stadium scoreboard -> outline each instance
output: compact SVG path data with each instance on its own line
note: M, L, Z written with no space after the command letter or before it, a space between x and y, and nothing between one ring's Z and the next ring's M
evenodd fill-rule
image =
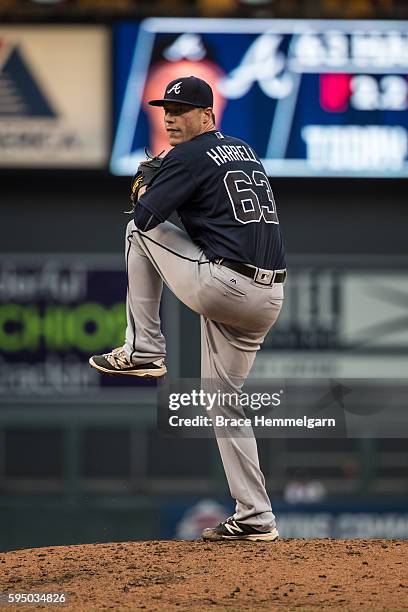
M147 144L155 150L166 145L160 110L148 108L147 99L162 97L166 83L178 76L193 74L206 80L214 87L217 128L250 143L260 156L270 176L408 177L408 22L378 21L326 21L224 19L220 20L151 18L138 23L120 23L114 31L115 67L115 136L110 170L117 174L132 174Z

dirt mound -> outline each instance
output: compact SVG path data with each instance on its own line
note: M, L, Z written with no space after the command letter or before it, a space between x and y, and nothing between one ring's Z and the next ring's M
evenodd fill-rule
M123 610L207 611L306 610L310 612L319 610L365 612L408 610L408 581L406 567L408 555L408 541L285 540L273 543L152 541L71 546L12 551L0 554L0 592L26 593L43 592L68 594L68 602L64 605L37 604L12 606L1 604L2 610L60 609L64 611Z

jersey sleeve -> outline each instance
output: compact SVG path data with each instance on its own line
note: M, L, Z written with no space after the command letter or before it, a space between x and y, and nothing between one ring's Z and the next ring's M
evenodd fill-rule
M192 177L188 169L183 162L178 159L174 156L168 156L165 159L159 172L146 192L140 198L139 203L161 222L165 221L173 212L190 199L196 188Z
M134 221L137 228L144 232L145 232L157 226L161 221L153 214L139 202L138 203L134 212Z

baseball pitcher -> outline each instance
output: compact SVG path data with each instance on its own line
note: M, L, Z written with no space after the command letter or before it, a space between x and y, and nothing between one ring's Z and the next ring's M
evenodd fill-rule
M172 148L166 156L142 163L133 181L131 198L134 205L134 216L126 231L125 252L128 281L126 335L124 345L109 353L89 358L91 366L106 374L160 377L166 373L165 358L166 348L160 325L159 312L163 281L184 304L201 315L201 378L235 393L240 391L267 332L276 321L282 306L286 268L283 244L274 196L263 166L255 152L247 143L216 130L211 86L201 79L191 76L174 79L166 87L163 99L149 101L151 105L163 108L165 128ZM235 437L214 429L232 497L236 500L236 513L217 526L203 530L203 538L207 540L240 539L272 541L278 538L275 519L259 465L256 442L251 429L250 435ZM173 211L177 211L185 231L166 221ZM240 406L232 408L238 418L245 417Z

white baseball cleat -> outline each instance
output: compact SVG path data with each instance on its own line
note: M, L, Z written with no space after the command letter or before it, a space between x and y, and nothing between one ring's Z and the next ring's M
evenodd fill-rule
M124 375L142 377L160 377L165 375L167 371L163 357L157 360L146 364L138 365L133 364L128 358L122 346L105 354L92 356L89 360L90 365L99 371L107 374L116 375Z
M276 540L279 538L279 534L276 528L273 529L267 532L263 532L249 525L234 520L232 516L225 520L213 528L207 528L203 530L202 535L203 539L208 541L231 540L245 540L271 542Z

